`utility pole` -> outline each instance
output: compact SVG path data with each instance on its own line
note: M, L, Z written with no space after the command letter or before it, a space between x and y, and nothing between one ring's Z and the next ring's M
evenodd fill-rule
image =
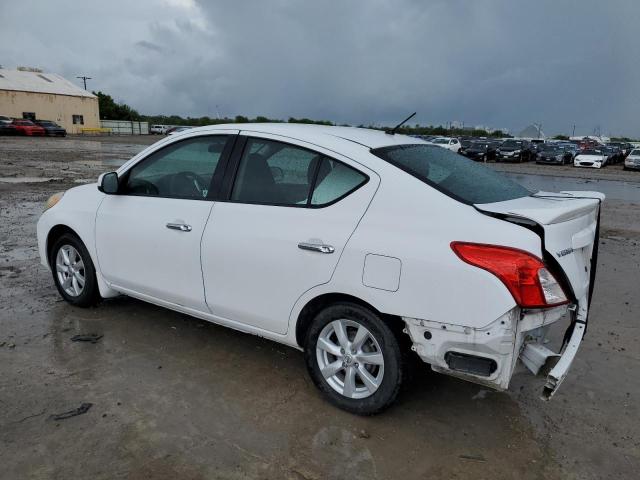
M576 125L574 123L572 133L572 137L576 136L575 135L575 129Z
M75 78L82 79L83 81L85 91L86 89L86 80L88 80L92 79L92 77L82 76L78 76Z

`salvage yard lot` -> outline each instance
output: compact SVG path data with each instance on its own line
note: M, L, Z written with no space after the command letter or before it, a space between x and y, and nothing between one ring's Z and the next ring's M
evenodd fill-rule
M392 409L377 417L359 418L336 409L321 399L307 378L301 352L128 298L118 298L84 311L61 302L49 274L37 259L35 223L49 194L96 179L99 173L111 170L158 138L140 137L71 138L62 139L0 138L0 466L0 478L455 478L635 478L640 467L640 382L636 381L640 363L638 307L640 300L640 199L640 172L624 172L619 164L598 171L530 164L500 164L493 167L513 174L553 178L554 183L586 181L585 189L598 190L598 180L619 182L626 195L607 200L603 208L599 268L588 333L566 382L549 404L537 398L543 382L523 372L515 375L509 392L500 393L431 372L418 364L412 381ZM93 404L85 413L61 421L51 416L75 409L85 403ZM103 334L96 343L70 341L75 334Z

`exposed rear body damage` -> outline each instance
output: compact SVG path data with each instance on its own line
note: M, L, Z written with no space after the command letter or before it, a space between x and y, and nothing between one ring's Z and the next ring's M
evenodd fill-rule
M570 298L570 304L548 309L522 309L517 306L484 328L473 328L409 318L404 318L416 352L434 370L502 390L508 388L518 357L534 375L548 371L547 381L542 393L543 399L551 398L566 376L585 333L596 268L600 204L605 196L598 192L572 192L550 193L541 192L532 196L493 204L475 205L479 211L532 230L539 234L546 262L563 281L563 286ZM545 346L549 326L568 313L571 318L560 352L553 352ZM469 356L467 363L446 361L453 351ZM496 366L493 371L481 369L483 359L493 360ZM478 359L476 372L469 365L474 356Z

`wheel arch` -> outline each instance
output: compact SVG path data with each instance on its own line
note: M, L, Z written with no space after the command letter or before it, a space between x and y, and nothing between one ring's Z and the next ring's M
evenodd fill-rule
M102 298L116 297L119 293L111 288L102 276L93 246L75 229L64 223L58 223L50 228L47 234L45 244L46 259L49 267L53 272L51 261L51 251L56 241L64 234L71 234L77 237L84 245L90 256L94 266L97 280L99 293Z
M336 292L331 292L318 295L307 301L298 314L295 326L295 338L296 342L300 347L304 348L305 338L311 324L316 315L322 310L332 304L343 302L350 302L368 309L378 315L391 329L396 335L400 335L404 327L404 324L400 316L382 313L374 306L368 302L356 296L344 293Z
M67 225L63 224L57 224L50 229L47 235L46 242L46 247L47 261L51 268L51 250L56 240L66 233L72 234L79 238L86 246L86 242L82 238L76 231Z

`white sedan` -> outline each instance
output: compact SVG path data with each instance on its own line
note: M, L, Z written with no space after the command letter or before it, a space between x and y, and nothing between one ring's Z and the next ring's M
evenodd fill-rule
M633 149L628 156L624 159L624 169L626 170L631 169L640 170L640 149Z
M393 403L405 378L407 356L414 353L438 372L499 389L507 389L519 358L536 375L550 359L555 362L543 392L549 398L565 377L584 334L595 273L600 205L605 196L596 192L533 193L489 168L419 139L367 129L285 124L242 124L194 128L155 143L113 172L101 175L97 184L79 186L51 197L36 227L42 264L51 269L59 293L69 304L86 307L104 298L126 295L304 350L308 371L314 383L333 404L356 414L374 414ZM571 321L561 353L549 351L544 341L549 326L568 312Z
M439 137L432 140L431 143L443 148L447 149L456 153L459 153L462 147L462 146L458 138Z
M575 156L574 161L574 166L578 167L601 168L607 165L607 154L601 150L595 149L588 149L580 152Z

